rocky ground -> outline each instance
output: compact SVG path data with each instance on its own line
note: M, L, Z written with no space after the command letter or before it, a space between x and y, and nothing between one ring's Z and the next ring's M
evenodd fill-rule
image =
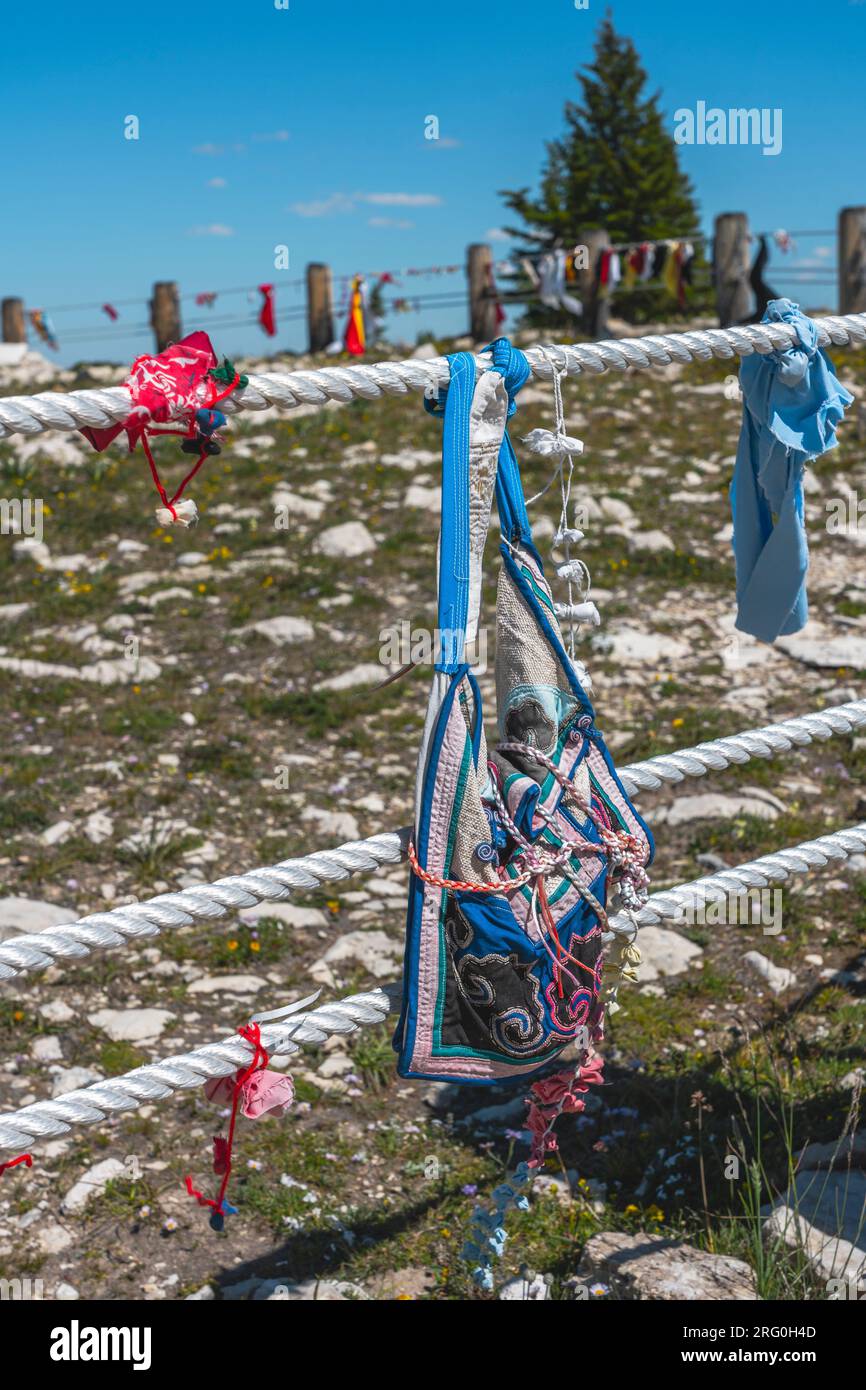
M429 671L420 669L379 691L389 630L433 626L439 427L415 398L235 417L227 448L192 485L203 518L195 531L160 530L143 456L94 455L80 435L47 434L0 443L1 496L44 499L44 539L0 538L0 936L31 929L408 823ZM866 858L796 881L784 894L780 933L723 925L644 933L645 965L608 1029L606 1089L583 1117L561 1121L562 1153L537 1182L529 1211L509 1216L510 1243L496 1269L496 1292L505 1297L826 1298L828 1279L861 1259L815 1235L837 1219L852 1246L863 1246L864 1145L837 1141L856 1130L864 1044ZM211 1139L219 1117L202 1093L188 1093L34 1147L32 1167L0 1178L0 1277L41 1280L47 1298L355 1297L479 1298L460 1253L471 1211L525 1152L520 1095L408 1084L395 1078L387 1025L304 1052L292 1067L299 1103L285 1120L241 1125L233 1216L219 1236L183 1188L187 1172L209 1192ZM854 508L866 484L866 445L853 407L837 449L808 474L811 622L803 634L769 648L735 634L727 491L741 414L727 363L569 382L567 424L586 442L576 489L603 627L580 637L606 739L619 764L857 697L866 671L866 528L826 529L834 500ZM29 976L0 987L0 1107L4 1112L230 1033L256 1008L274 1008L322 984L325 999L398 978L407 870L394 868ZM652 886L666 886L866 818L866 737L854 735L640 798L659 845ZM511 434L553 424L550 389L530 383ZM808 1144L791 1219L765 1215L788 1189L794 1154ZM862 397L866 354L836 350L840 377ZM557 506L551 491L533 509L542 553L549 553ZM66 388L117 380L117 369L89 367L51 379ZM4 371L2 393L36 391L31 365ZM548 481L543 461L527 460L527 492ZM181 472L173 441L159 451L167 475ZM494 543L485 610L493 613ZM492 671L481 680L492 709Z

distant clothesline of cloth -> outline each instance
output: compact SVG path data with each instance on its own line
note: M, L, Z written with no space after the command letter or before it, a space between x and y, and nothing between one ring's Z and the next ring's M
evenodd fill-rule
M595 291L597 296L611 295L621 284L624 290L634 288L637 284L660 279L682 307L685 302L685 286L691 282L695 248L692 240L647 241L626 247L610 246L602 249L594 263ZM570 250L554 249L533 257L521 256L519 264L542 304L551 309L563 309L575 316L583 315L583 303L574 292L590 267L588 247L579 245Z

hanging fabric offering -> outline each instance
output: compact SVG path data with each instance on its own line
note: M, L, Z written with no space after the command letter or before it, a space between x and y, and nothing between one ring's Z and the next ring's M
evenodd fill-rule
M31 325L41 341L55 351L59 350L59 344L57 340L53 324L47 314L42 310L31 310L28 315Z
M195 302L197 306L211 308L218 297L216 292L201 292L195 295Z
M787 349L743 357L739 372L743 398L743 419L731 488L738 610L735 627L765 642L799 631L807 621L806 579L808 555L804 518L803 475L806 462L836 447L836 429L853 398L837 379L831 359L819 347L816 324L788 299L777 299L768 305L762 321L788 323L796 328L798 343Z
M479 376L471 353L450 357L450 385L433 410L444 415L438 628L441 638L418 765L402 1010L394 1041L403 1076L480 1083L532 1075L574 1041L585 1058L602 1032L601 953L607 906L638 907L643 900L652 840L615 774L590 702L562 642L553 600L531 535L517 462L504 426L530 370L524 356L502 338L491 344L493 368ZM488 753L480 691L464 655L478 634L484 549L494 487L503 536L497 605L496 679L500 742Z
M231 1103L228 1137L214 1136L213 1168L216 1175L222 1177L216 1199L207 1198L195 1188L191 1175L185 1178L186 1191L202 1206L211 1208L210 1226L220 1232L224 1227L225 1216L236 1214L237 1209L227 1203L226 1194L232 1170L232 1154L238 1113L252 1119L261 1119L270 1114L281 1115L292 1105L294 1090L290 1077L267 1071L269 1056L262 1044L259 1023L252 1020L249 1025L239 1028L238 1032L253 1048L253 1059L247 1067L239 1069L235 1075L206 1083L204 1092L210 1100L224 1100Z
M227 360L220 366L207 334L198 330L156 356L142 356L137 359L125 384L133 400L133 408L126 421L104 429L85 427L80 432L97 451L101 452L125 430L131 453L141 441L162 506L155 510L160 525L178 524L187 527L196 523L198 514L193 500L180 501L182 494L207 457L221 452L220 436L216 432L226 424L224 413L213 408L234 390L246 386L248 379L238 374ZM163 486L149 444L149 435L170 434L183 436L182 452L198 456L196 462L170 499ZM180 427L157 430L154 425L174 422Z
M275 336L277 331L275 313L274 288L273 284L262 284L258 288L262 298L258 321L264 332L269 336Z
M119 316L116 308L112 304L108 302L102 305L102 311L112 322L117 321Z
M363 277L355 276L352 280L350 292L348 318L344 338L344 350L350 354L358 356L363 355L366 349L367 338L365 284Z

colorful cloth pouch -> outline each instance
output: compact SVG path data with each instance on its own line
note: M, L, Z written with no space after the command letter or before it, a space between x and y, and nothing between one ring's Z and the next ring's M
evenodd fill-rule
M634 906L641 902L653 840L622 787L596 725L593 708L564 649L542 562L532 543L518 466L504 426L530 370L523 355L502 338L492 345L494 369L478 376L470 353L450 357L451 379L444 401L442 526L439 553L439 660L436 665L419 759L402 1010L394 1041L402 1076L476 1083L531 1076L575 1040L587 1050L602 1032L601 957L607 905ZM478 633L483 555L495 485L503 538L497 602L496 677L500 742L488 755L479 687L465 659L465 647Z

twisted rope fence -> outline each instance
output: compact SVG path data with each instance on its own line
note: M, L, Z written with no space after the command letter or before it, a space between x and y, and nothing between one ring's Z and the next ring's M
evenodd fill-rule
M720 358L724 360L786 348L798 341L792 326L778 323L599 341L592 344L545 345L525 350L533 375L550 380L555 368L573 376L585 372L600 374L610 370L644 369ZM436 391L450 380L447 358L423 359L249 375L249 384L220 404L226 415L242 410L291 409L301 406L403 395L414 390ZM68 431L84 427L103 428L127 420L133 405L128 389L121 387L0 398L0 439L16 433L34 435L51 430ZM815 318L820 345L861 345L866 343L866 313ZM490 354L477 354L478 367L490 367Z
M0 943L0 980L8 980L29 972L42 970L60 960L82 960L94 951L120 948L132 940L156 937L161 931L223 916L226 911L251 907L262 901L282 901L294 892L402 861L411 831L405 827L396 833L385 833L206 884L86 916L69 925L21 935ZM758 757L766 758L866 726L866 698L709 742L674 753L660 755L624 768L619 774L629 794L698 776Z
M166 1098L176 1090L196 1088L209 1079L229 1075L250 1060L254 1049L237 1035L134 1070L53 1099L40 1101L0 1116L0 1149L29 1149L35 1140L67 1133L73 1125L99 1123L110 1114L132 1111L147 1102ZM866 822L759 858L746 864L654 894L635 918L621 914L610 919L610 935L634 936L636 927L681 918L689 907L728 899L732 894L780 883L836 860L841 861L866 850ZM348 997L292 1017L287 1023L264 1024L261 1031L262 1043L269 1052L281 1055L297 1052L302 1044L318 1045L331 1035L349 1035L361 1027L383 1022L393 1005L387 992L378 990Z

